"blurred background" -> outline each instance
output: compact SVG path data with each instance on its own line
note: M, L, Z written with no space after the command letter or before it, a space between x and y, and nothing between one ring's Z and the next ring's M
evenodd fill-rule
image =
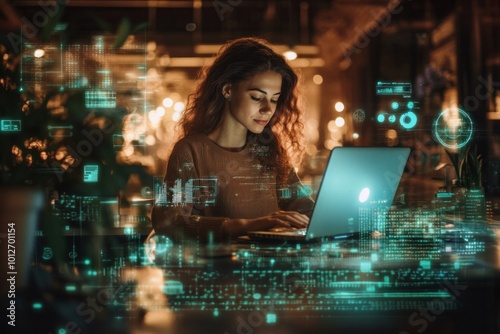
M155 180L163 176L177 124L202 66L207 65L223 43L237 37L256 36L265 38L290 60L301 76L305 114L306 156L299 170L305 183L317 189L328 153L334 146L407 146L413 149L405 175L414 179L421 185L447 185L454 176L447 151L458 154L463 148L474 147L483 159L484 188L487 195L498 195L500 191L500 49L500 1L496 0L389 0L214 0L160 0L156 1L124 0L82 0L42 2L27 0L1 0L2 54L2 143L3 183L43 184L54 205L65 195L64 201L97 199L106 206L139 210L155 193Z
M149 271L150 260L144 256L145 240L152 241L150 216L152 205L166 194L162 182L170 149L176 138L176 127L203 66L210 64L214 55L227 40L247 36L263 37L288 59L300 75L305 116L305 156L297 171L312 196L316 195L329 152L336 146L406 146L412 149L395 202L446 214L454 219L480 220L500 213L500 0L68 0L0 0L0 219L15 225L17 242L18 325L30 329L23 332L55 332L72 321L94 333L110 333L123 314L113 315L114 307L139 313L131 318L143 319L149 297L156 308L165 304L164 296L148 286L161 288L160 271ZM88 296L96 296L96 289L111 283L119 303L108 306L88 325L81 306ZM149 281L131 303L126 280ZM420 228L418 214L414 220L402 219L401 229ZM397 245L396 254L421 256L409 246ZM169 293L178 293L180 282L169 275ZM172 243L166 241L155 250L169 256ZM192 252L180 252L175 253L193 266ZM1 224L0 236L12 239L6 222ZM470 242L463 254L470 254L479 243ZM7 254L7 242L1 242L1 254ZM31 263L31 283L25 276ZM3 256L2 275L8 272ZM432 223L437 216L433 211L429 216Z

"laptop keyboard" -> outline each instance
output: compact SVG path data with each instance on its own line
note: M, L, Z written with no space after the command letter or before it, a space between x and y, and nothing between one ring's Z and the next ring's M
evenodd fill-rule
M272 232L285 232L290 233L290 232L294 233L298 235L305 235L307 230L306 228L300 229L291 228L287 227L276 227L278 228L273 228L269 230Z

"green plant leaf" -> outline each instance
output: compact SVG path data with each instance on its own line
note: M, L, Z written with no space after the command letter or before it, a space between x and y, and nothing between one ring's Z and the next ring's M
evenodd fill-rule
M459 162L459 157L457 153L453 153L448 150L445 149L445 151L453 166L455 171L456 177L456 182L459 182L460 169Z
M456 185L461 187L472 188L482 188L482 170L483 164L482 157L477 152L477 145L472 148L470 146L460 150L457 154L446 151L455 168L457 175Z
M141 23L137 25L131 30L131 34L133 34L146 29L148 27L149 23L148 22L145 22Z
M66 7L65 3L61 4L59 2L57 9L56 14L50 17L49 18L47 23L43 28L41 34L41 39L43 42L47 42L49 40L53 33L64 12L65 7Z
M117 49L121 47L125 42L128 36L130 35L131 31L131 24L130 20L126 17L124 17L121 21L118 27L116 34L116 38L114 44L113 43L113 48Z
M97 15L89 11L87 11L86 14L89 18L93 20L99 27L102 30L107 33L112 33L112 29L108 22L107 22L103 19Z

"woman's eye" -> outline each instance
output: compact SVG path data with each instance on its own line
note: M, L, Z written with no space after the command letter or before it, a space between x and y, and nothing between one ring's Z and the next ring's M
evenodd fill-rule
M276 104L278 103L278 100L271 100L271 103Z
M251 99L255 101L259 101L258 102L262 101L262 98L254 97L256 96L251 96Z

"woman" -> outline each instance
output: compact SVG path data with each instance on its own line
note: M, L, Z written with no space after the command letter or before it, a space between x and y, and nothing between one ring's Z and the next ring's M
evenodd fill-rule
M175 145L170 156L165 177L167 188L168 206L156 206L153 210L153 226L156 232L172 236L181 231L202 240L241 236L251 230L260 230L282 227L305 228L314 202L304 192L292 164L293 159L300 157L303 124L298 104L297 89L298 77L282 56L273 51L265 41L254 38L242 38L230 42L223 46L211 66L205 68L195 93L190 96L187 108L180 122L182 137Z

